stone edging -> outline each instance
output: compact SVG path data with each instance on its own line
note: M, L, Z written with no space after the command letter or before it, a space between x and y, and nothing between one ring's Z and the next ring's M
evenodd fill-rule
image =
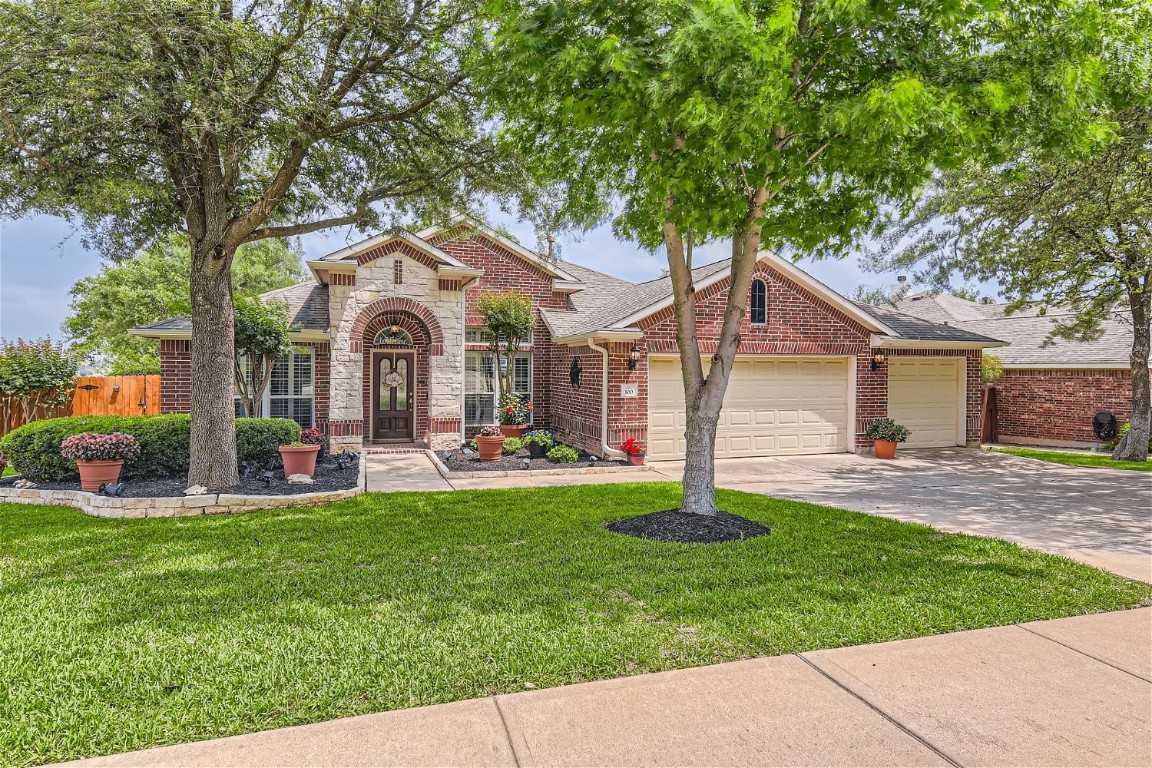
M460 479L516 477L574 475L592 475L650 471L652 467L647 464L640 466L605 467L588 467L559 469L514 470L492 471L452 471L440 460L435 451L427 450L427 455L440 474L447 480Z
M242 513L267 509L312 506L331 503L354 497L364 492L366 485L366 471L365 456L361 454L359 460L357 486L345 490L282 495L207 494L178 497L155 497L121 498L99 496L91 492L59 490L21 489L0 486L0 503L11 503L76 507L85 514L96 517L121 519L175 517L200 515Z

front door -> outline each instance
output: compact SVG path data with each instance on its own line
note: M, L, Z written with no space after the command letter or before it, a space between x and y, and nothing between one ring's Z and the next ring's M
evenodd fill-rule
M414 406L413 402L414 356L413 352L375 352L373 359L373 373L372 440L412 440L414 436Z

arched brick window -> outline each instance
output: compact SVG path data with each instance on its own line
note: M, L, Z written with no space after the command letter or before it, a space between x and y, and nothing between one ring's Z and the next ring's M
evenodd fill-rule
M766 282L758 278L753 280L751 288L750 307L750 323L761 325L767 323L767 300L768 294Z

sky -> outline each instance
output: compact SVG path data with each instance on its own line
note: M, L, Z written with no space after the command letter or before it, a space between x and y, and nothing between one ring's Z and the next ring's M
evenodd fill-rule
M60 325L67 315L70 298L69 289L78 280L100 271L101 255L83 248L80 232L67 221L46 215L16 220L0 220L0 337L10 339L21 338L61 337ZM650 253L614 237L607 224L577 237L559 237L557 242L561 258L636 282L657 278L667 266L663 252ZM842 294L850 296L860 283L883 288L894 281L895 276L863 273L854 257L841 261L800 260L800 267ZM306 236L300 240L307 258L315 259L367 236L346 228ZM536 248L536 238L531 225L491 209L489 223L515 236L525 247ZM726 243L708 244L697 251L696 263L705 263L727 256Z

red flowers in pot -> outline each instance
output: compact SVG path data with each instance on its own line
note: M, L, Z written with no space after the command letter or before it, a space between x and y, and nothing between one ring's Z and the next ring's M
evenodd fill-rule
M645 449L644 445L636 441L635 438L629 438L619 445L619 449L627 455L627 460L630 465L636 466L640 466L644 464L645 454Z
M101 484L112 484L118 482L124 462L136 460L140 454L140 444L134 436L119 432L108 434L82 433L69 437L62 441L60 453L65 458L75 461L80 475L82 491L96 491Z

